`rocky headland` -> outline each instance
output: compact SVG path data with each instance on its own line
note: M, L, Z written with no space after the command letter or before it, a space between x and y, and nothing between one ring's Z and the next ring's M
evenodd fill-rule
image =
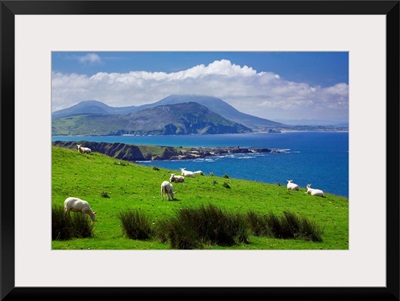
M221 156L233 154L266 153L278 153L282 151L276 149L262 148L250 148L237 146L235 147L183 147L161 146L152 146L138 145L119 143L93 142L87 141L53 141L54 146L64 147L77 150L77 143L90 148L94 152L101 153L114 158L133 162L138 161L176 160L189 160L203 158L207 158L215 156Z

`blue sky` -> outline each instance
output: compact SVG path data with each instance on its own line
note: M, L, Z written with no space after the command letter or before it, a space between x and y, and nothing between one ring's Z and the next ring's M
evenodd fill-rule
M317 120L330 120L340 122L348 122L348 52L342 52L52 52L52 103L53 111L65 108L84 100L95 99L112 106L127 106L155 102L171 94L199 94L219 97L241 111L253 115L274 120L306 119Z

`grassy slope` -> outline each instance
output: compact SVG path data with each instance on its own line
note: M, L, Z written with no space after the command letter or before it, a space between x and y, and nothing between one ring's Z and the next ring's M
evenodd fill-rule
M169 245L156 240L144 241L131 240L124 237L118 214L129 208L138 208L149 215L154 223L168 216L174 216L177 209L211 203L233 212L245 212L252 210L262 213L273 212L280 215L287 210L303 215L316 222L324 229L323 242L317 243L298 240L285 240L251 236L250 243L223 249L348 249L348 198L327 194L326 198L314 197L306 194L304 187L299 191L288 191L285 186L211 176L198 176L194 178L186 178L186 183L174 183L177 200L161 202L160 185L163 180L168 180L171 173L179 173L175 170L154 170L150 167L119 161L98 153L87 155L81 154L74 150L53 146L52 153L52 206L62 206L66 197L75 196L87 200L97 214L93 238L51 242L54 249L169 249ZM222 186L224 182L229 183L231 190ZM102 192L106 192L110 198L102 198ZM223 248L210 246L210 250Z

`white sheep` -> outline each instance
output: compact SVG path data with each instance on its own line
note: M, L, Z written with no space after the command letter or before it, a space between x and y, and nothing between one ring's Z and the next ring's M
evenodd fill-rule
M89 154L91 153L91 149L87 147L83 147L79 144L77 144L78 151L81 153L85 153Z
M200 175L204 175L204 173L200 170L196 171L194 171L194 174L197 175L197 174Z
M168 200L173 200L174 198L174 194L177 193L173 191L173 186L170 182L166 181L163 181L161 185L161 189L162 201L164 201L164 195L167 194L168 198Z
M307 193L311 195L316 196L325 197L324 192L322 190L318 189L311 188L311 184L307 184Z
M298 191L299 189L299 188L298 184L293 183L293 180L287 180L288 184L287 182L287 189L290 190L294 190Z
M171 174L170 178L170 182L184 183L184 176L174 175L176 174Z
M96 213L91 208L88 202L84 200L80 199L76 197L68 197L64 202L64 212L69 215L71 211L75 212L79 212L82 214L82 218L84 218L86 213L87 214L88 214L93 222L95 221Z
M182 176L187 177L195 177L195 175L193 171L187 171L186 168L180 168L181 174Z

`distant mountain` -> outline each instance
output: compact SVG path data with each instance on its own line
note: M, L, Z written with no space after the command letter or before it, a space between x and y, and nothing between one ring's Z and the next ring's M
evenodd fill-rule
M106 115L113 114L127 114L149 108L156 107L162 105L167 105L191 102L195 102L206 107L213 112L218 114L227 119L253 129L262 129L280 127L284 127L284 124L246 114L239 111L221 99L215 97L194 95L171 95L157 102L139 106L119 107L110 107L98 101L84 101L67 109L57 111L52 114L52 118L55 119L63 117L86 114Z
M231 121L213 112L206 107L197 103L192 102L168 105L161 105L144 109L128 114L88 114L76 115L52 119L52 135L121 135L125 134L140 135L173 135L196 134L215 134L251 132L251 129L243 125Z
M69 116L86 114L91 115L100 115L121 114L128 114L139 109L135 106L121 107L111 107L99 101L93 100L87 100L79 103L69 108L53 112L52 117L53 119L65 117Z
M219 98L209 96L189 95L171 95L155 103L143 106L148 107L169 104L174 104L188 102L195 102L207 107L207 108L216 113L227 119L244 125L247 127L254 129L262 129L267 128L280 127L284 126L284 124L246 114L239 111L221 99Z

